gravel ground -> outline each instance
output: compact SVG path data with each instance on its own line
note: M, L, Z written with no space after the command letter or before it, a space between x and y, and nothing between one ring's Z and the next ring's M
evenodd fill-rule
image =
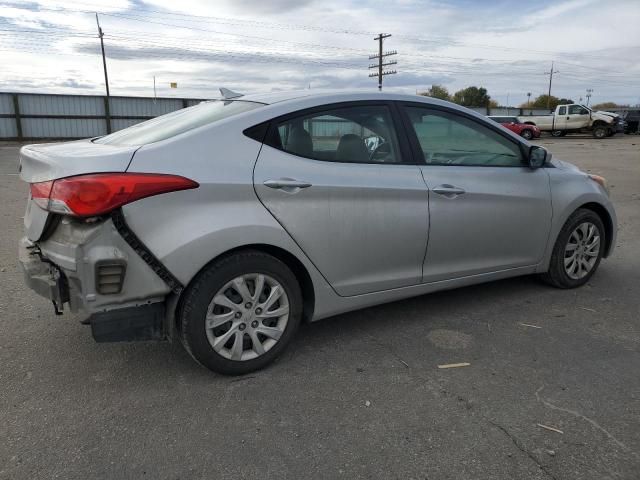
M557 290L525 277L429 295L355 312L305 326L289 350L271 368L245 377L229 378L216 375L196 365L178 344L94 344L89 329L72 316L55 317L50 303L26 289L16 259L27 187L15 176L18 145L0 144L0 198L3 227L0 231L1 327L0 347L0 479L99 478L206 479L270 478L287 479L379 478L384 479L640 479L640 183L640 137L618 136L598 142L586 136L539 140L558 157L609 179L619 218L618 247L586 287L570 291ZM437 369L438 364L469 362L468 368Z

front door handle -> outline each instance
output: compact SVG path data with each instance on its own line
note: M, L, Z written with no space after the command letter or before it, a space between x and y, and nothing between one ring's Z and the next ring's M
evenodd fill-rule
M302 189L307 188L312 186L312 184L307 182L293 179L289 178L279 178L281 179L267 180L262 183L269 188L278 189L284 191L288 193L295 193Z
M444 184L432 189L433 192L440 195L450 198L454 198L455 197L466 193L464 189L448 184Z

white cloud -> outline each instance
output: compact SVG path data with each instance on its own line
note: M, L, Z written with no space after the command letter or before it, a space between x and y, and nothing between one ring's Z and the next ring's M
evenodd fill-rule
M397 75L384 78L387 87L412 92L438 82L453 90L473 84L482 85L503 102L508 92L513 103L522 103L526 92L543 93L548 79L544 74L553 59L561 73L554 77L554 94L578 98L585 88L595 88L594 99L639 102L636 86L640 63L637 53L640 42L640 1L620 0L613 5L593 0L574 0L552 3L500 1L492 3L458 0L451 2L404 0L393 3L380 0L345 1L331 0L216 0L147 0L143 3L120 0L39 0L24 5L12 3L0 10L0 24L16 32L0 32L0 51L11 67L0 71L0 88L23 85L49 91L103 91L102 74L94 16L89 12L99 10L104 31L113 94L150 94L154 74L164 85L177 80L180 88L160 93L181 96L210 96L221 84L245 90L269 90L273 88L335 87L376 85L367 75L368 53L376 50L373 33L382 31L394 34L385 46L399 51ZM60 35L64 30L75 32L76 37Z

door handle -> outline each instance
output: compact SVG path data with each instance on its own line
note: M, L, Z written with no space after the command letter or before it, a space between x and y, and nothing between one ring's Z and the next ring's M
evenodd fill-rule
M307 188L312 186L312 184L307 182L297 180L289 178L281 178L276 180L267 180L263 182L264 185L270 188L283 190L289 193L294 193L301 189Z
M449 198L453 198L459 195L466 193L464 189L448 184L444 184L439 186L432 189L433 192L444 196Z

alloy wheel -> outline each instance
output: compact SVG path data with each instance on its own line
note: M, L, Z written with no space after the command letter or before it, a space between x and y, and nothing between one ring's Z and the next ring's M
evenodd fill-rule
M583 278L589 274L598 260L600 249L600 233L598 227L594 224L590 222L583 222L576 227L570 235L565 247L564 260L564 265L565 271L569 277L575 280Z
M211 346L218 354L230 360L243 361L254 359L269 351L278 341L283 334L289 319L289 299L283 286L271 276L257 273L250 273L235 278L223 286L214 296L208 307L205 325L207 337Z

